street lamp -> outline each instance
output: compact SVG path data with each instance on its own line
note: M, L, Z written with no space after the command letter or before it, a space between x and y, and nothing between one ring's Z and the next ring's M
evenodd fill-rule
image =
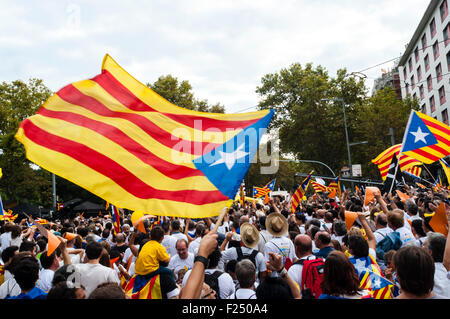
M343 111L344 117L344 121L346 138L347 148L348 158L351 176L352 176L351 168L352 166L351 160L350 145L348 135L347 123L346 118L345 107L345 103L343 98L334 98L332 99L322 99L321 101L325 102L332 101L340 101L342 104Z

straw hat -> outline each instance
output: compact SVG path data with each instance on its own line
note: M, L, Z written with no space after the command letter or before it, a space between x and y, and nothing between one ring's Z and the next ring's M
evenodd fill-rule
M278 213L272 213L267 216L265 225L268 232L272 235L276 237L282 236L287 233L288 229L288 224L286 219L282 214Z
M244 245L249 248L253 248L257 246L258 245L259 237L259 232L255 226L247 222L243 223L240 227L240 231L241 239Z

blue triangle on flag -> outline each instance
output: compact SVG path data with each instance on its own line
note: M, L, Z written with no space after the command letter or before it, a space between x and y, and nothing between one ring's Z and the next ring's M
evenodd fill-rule
M271 110L268 114L253 124L247 127L235 136L216 148L200 157L193 160L195 167L201 171L216 188L226 196L233 199L238 190L240 185L248 170L253 159L257 152L260 140L262 136L265 132L275 111Z
M421 148L433 145L438 143L436 138L427 126L419 117L414 111L409 126L409 127L404 144L402 152L412 151Z

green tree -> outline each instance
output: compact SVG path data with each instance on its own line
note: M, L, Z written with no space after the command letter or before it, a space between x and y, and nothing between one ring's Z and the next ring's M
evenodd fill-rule
M177 78L170 75L160 76L153 84L147 83L146 85L161 96L173 104L188 109L202 112L217 113L225 113L225 107L218 103L210 105L206 99L200 100L195 98L193 93L191 84L185 80L179 82Z
M0 166L3 172L3 176L0 180L0 189L4 200L24 201L33 203L47 205L51 199L51 180L40 174L30 166L30 162L25 158L25 151L22 145L14 137L15 134L21 122L29 116L36 113L38 109L52 93L43 83L40 79L30 79L28 83L19 80L8 83L4 82L0 84L0 146L1 150L0 161Z
M375 158L382 152L392 145L390 133L390 127L394 132L394 145L402 143L404 132L411 110L419 110L419 106L418 101L408 97L400 101L394 89L390 87L386 87L376 93L365 101L356 111L356 122L355 133L361 140L368 141L368 144L356 146L352 149L352 159L354 163L361 163L364 176L369 178L380 179L378 167L370 162Z
M345 69L338 71L335 78L330 77L326 69L321 66L314 67L310 62L303 67L300 63L294 63L288 68L284 68L277 73L267 74L261 80L261 84L256 90L261 99L258 105L259 109L274 109L276 113L269 129L277 129L279 133L281 154L293 154L297 159L312 160L318 160L324 162L336 172L346 163L347 155L342 104L338 102L327 102L322 99L343 98L347 106L346 113L351 115L365 99L366 89L362 80L357 80L353 77L349 77ZM350 136L354 136L354 132L356 125L354 116L347 116L348 126ZM325 168L318 167L316 173L329 174Z

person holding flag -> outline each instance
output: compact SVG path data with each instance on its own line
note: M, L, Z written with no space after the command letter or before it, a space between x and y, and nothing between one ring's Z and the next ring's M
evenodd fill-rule
M308 188L313 171L312 170L309 174L297 189L294 193L291 198L291 212L294 213L297 209L299 205L303 200L303 198L306 193L307 188Z

